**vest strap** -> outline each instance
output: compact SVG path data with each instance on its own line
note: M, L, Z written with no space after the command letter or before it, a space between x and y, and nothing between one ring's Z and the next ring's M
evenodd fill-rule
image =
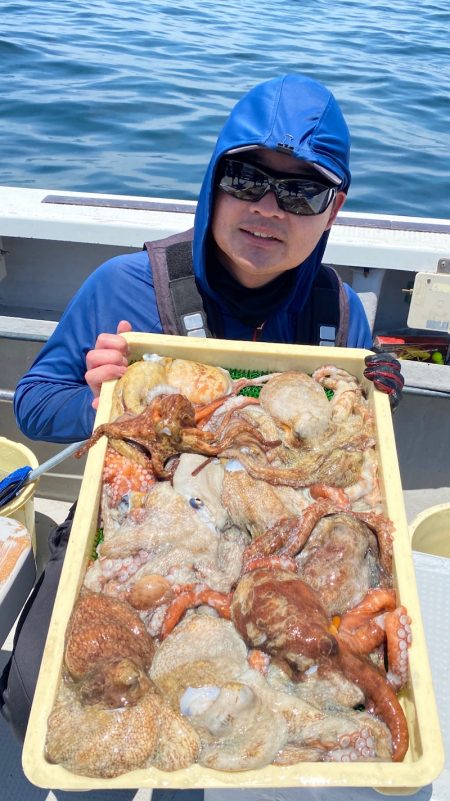
M153 242L147 241L144 246L148 254L152 270L156 301L164 334L203 337L210 337L211 333L208 328L202 299L196 285L192 263L192 249L193 229Z
M333 276L335 283L337 282L338 286L339 300L339 325L336 333L335 346L340 347L345 347L347 342L349 323L349 300L342 281L340 277L334 269L334 268L329 265L323 265Z

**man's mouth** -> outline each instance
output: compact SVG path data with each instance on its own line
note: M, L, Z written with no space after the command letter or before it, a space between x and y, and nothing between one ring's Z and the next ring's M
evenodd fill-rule
M282 241L277 236L265 232L253 230L242 228L243 232L258 239L261 239L275 241Z

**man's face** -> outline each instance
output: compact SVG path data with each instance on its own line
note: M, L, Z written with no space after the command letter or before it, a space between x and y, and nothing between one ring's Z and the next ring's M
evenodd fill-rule
M253 288L265 285L282 273L298 266L311 254L325 230L329 229L345 200L345 193L339 191L334 200L322 214L311 216L300 216L284 211L278 207L275 194L269 190L259 201L251 202L238 200L217 188L212 223L212 233L216 244L219 261L242 286ZM249 152L249 160L256 165L277 172L296 175L305 173L306 166L290 155L264 149ZM311 173L318 177L318 173L311 168Z

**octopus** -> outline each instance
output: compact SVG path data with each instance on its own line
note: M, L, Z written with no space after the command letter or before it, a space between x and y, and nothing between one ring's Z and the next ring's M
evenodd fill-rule
M257 480L251 477L238 460L228 460L225 465L221 494L221 502L227 511L234 524L249 532L254 539L258 537L285 517L301 514L311 501L303 492L290 487L271 484L267 481Z
M233 380L228 371L223 368L183 359L173 359L169 357L161 357L156 354L144 354L143 359L130 365L123 376L117 383L114 391L113 410L115 417L127 411L137 414L142 413L154 395L155 391L160 392L164 388L184 394L192 404L209 407L215 400L221 403L231 394L235 395L242 387L262 383L269 378L265 376L252 379L243 379Z
M54 707L49 717L45 749L47 761L61 765L72 772L90 777L111 778L135 769L154 766L167 771L183 769L197 760L200 746L199 737L186 719L172 710L158 693L142 666L131 659L117 657L98 662L77 684L67 678L60 686Z
M150 671L150 677L155 684L174 709L178 710L181 697L188 687L199 687L224 683L235 680L246 666L247 648L243 640L230 621L204 614L195 614L183 619L157 649Z
M261 409L275 424L281 439L280 445L272 448L269 453L261 450L255 454L241 452L237 457L251 477L276 485L283 485L297 488L319 484L330 485L334 487L350 487L358 484L364 465L364 452L375 444L375 435L373 418L358 382L350 373L327 366L316 371L311 377L301 372L286 372L270 378L263 387L259 397ZM250 407L237 413L245 419L255 417L260 425L261 413ZM333 398L328 402L324 388L334 390Z
M172 457L184 452L192 452L210 456L216 456L238 446L250 446L254 445L263 450L276 446L279 441L267 442L254 427L243 421L228 422L223 428L214 434L196 427L194 407L183 394L157 395L149 404L142 413L136 416L128 414L113 422L100 425L86 443L75 454L79 458L103 436L115 441L122 440L132 444L137 461L151 467L158 479L167 479L172 477L173 470L164 469L166 462Z
M234 593L231 609L233 623L248 645L285 661L299 677L306 671L317 666L332 666L353 682L363 691L367 710L381 719L387 726L392 736L392 761L402 761L408 748L409 738L405 716L394 691L381 671L376 668L369 659L348 649L337 633L330 632L330 621L316 592L297 576L288 571L260 569L249 572L242 577Z
M155 649L154 644L139 616L130 605L120 600L108 597L102 594L83 590L73 610L67 630L64 661L69 674L74 680L79 680L91 669L93 664L114 656L131 657L144 668L148 668L151 664Z
M146 576L156 574L164 577L172 584L185 584L191 582L202 582L220 592L228 592L239 577L242 567L243 552L248 539L232 525L223 532L216 529L213 516L209 514L207 505L197 497L186 499L167 482L157 482L146 498L145 503L118 528L105 527L103 541L97 548L99 558L87 572L86 579L89 587L101 589L105 579L117 579L127 590Z
M286 444L297 447L299 440L316 440L325 433L331 422L332 408L322 387L316 380L305 373L289 371L280 374L269 381L262 389L260 395L260 403L262 407L275 421L278 426L284 430ZM279 403L282 396L283 402Z
M385 574L380 564L379 549L376 535L366 524L355 516L344 511L339 513L322 517L312 530L304 546L296 558L298 575L318 593L321 602L328 615L341 615L361 601L369 589L390 584L391 577Z
M390 735L385 726L367 714L350 711L337 715L316 708L287 692L270 686L263 675L249 665L251 657L242 639L229 622L201 614L184 619L160 646L151 669L151 678L170 701L174 709L179 710L195 729L200 737L201 747L198 763L216 770L232 771L256 769L267 764L291 764L302 759L317 759L390 758Z
M375 544L366 531L366 527L375 532L378 546L380 567L384 581L389 581L392 574L392 522L383 515L369 512L355 512L342 506L327 498L321 498L306 507L300 515L281 518L277 523L253 541L246 549L244 555L244 562L249 563L252 559L275 555L295 558L300 554L308 542L312 532L322 519L334 515L341 515L328 523L322 523L314 537L305 557L299 557L299 564L309 561L311 574L319 572L323 564L321 555L315 555L315 539L323 543L326 539L328 548L337 550L336 538L340 539L342 547L345 546L346 554L351 555L354 563L358 558L358 553L364 557L370 538L373 557ZM322 535L323 530L330 531L336 523L337 530L332 542L328 542L327 534ZM367 567L370 571L373 567L373 560L367 552ZM336 567L334 562L326 568L328 576ZM355 531L366 534L362 544ZM313 569L317 561L319 567Z

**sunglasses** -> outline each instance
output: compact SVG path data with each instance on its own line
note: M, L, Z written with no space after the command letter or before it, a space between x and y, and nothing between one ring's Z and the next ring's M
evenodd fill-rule
M297 215L304 216L318 215L325 211L336 195L337 188L326 185L306 176L289 177L289 175L279 173L277 177L250 163L230 158L224 158L221 163L218 186L226 193L240 200L251 202L259 201L268 191L275 192L278 207L284 211Z

